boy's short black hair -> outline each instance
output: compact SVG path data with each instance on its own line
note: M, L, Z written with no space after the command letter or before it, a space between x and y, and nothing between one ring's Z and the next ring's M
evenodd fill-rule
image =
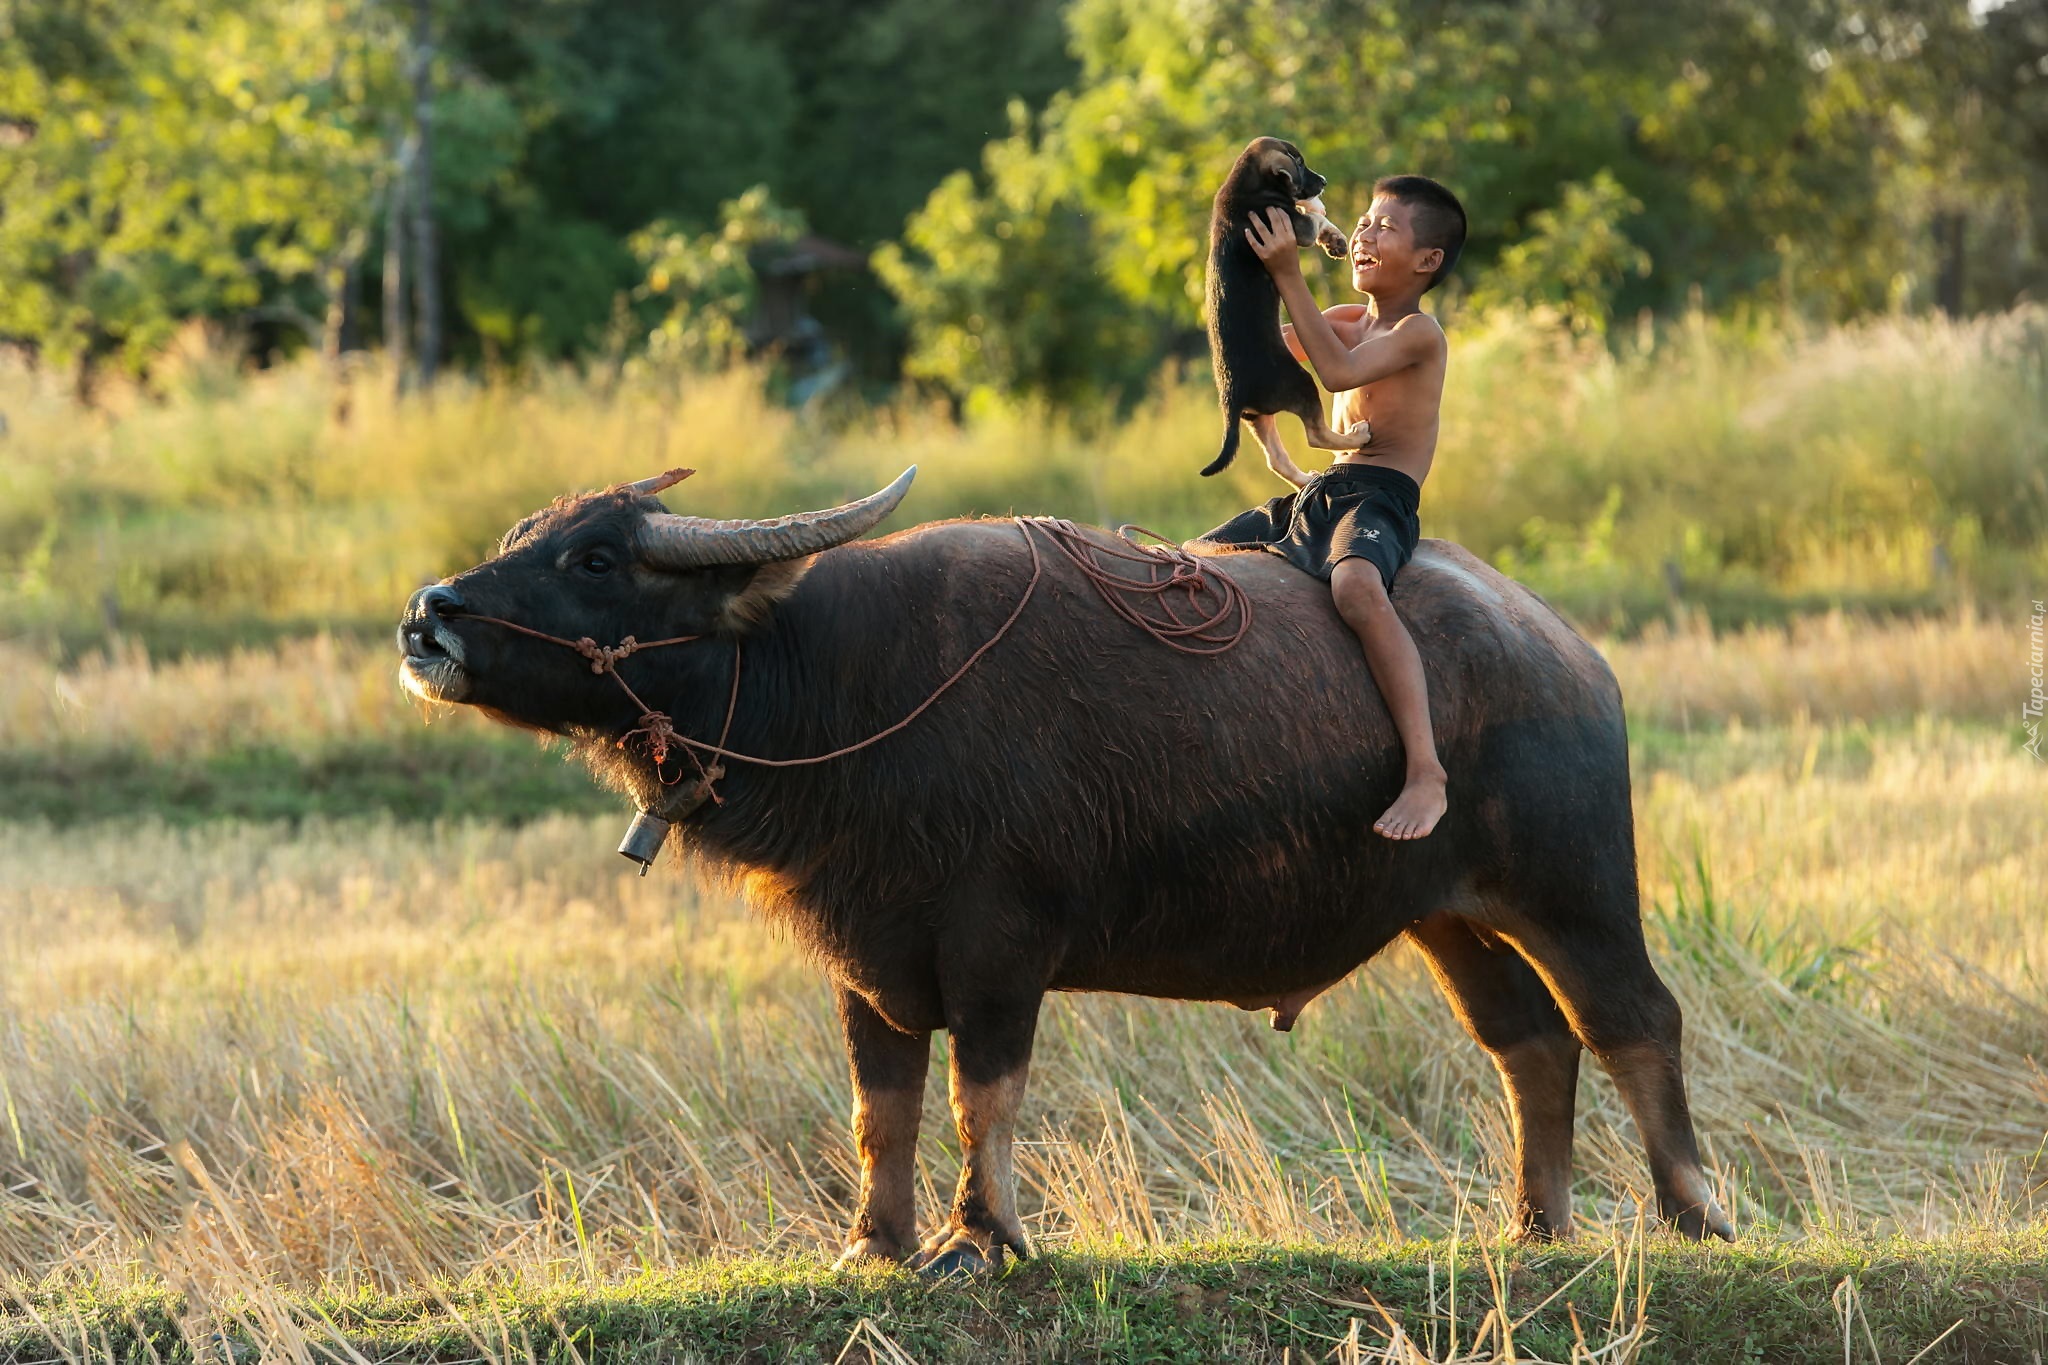
M1423 292L1433 290L1449 274L1459 257L1466 237L1467 223L1465 212L1459 200L1448 188L1428 177L1412 174L1400 174L1381 178L1373 185L1373 195L1390 197L1414 209L1412 221L1416 243L1423 248L1442 248L1445 257Z

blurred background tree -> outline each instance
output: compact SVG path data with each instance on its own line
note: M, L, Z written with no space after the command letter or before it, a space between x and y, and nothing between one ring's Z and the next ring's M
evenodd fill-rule
M365 243L364 204L377 199L385 159L378 118L397 98L391 27L371 8L314 0L240 4L192 0L22 0L7 11L0 49L0 335L28 344L52 365L74 367L80 392L89 393L97 364L111 358L142 369L187 318L232 318L252 328L293 333L289 344L339 345L323 333L341 320L329 313Z
M792 247L806 234L802 214L779 207L764 186L758 186L723 206L717 230L693 235L663 221L633 236L630 245L646 276L635 298L656 304L657 317L647 334L649 359L689 366L719 366L742 358L753 346L747 324L759 305L760 263L766 254Z
M1293 137L1333 181L1333 208L1352 212L1377 174L1420 169L1458 188L1472 213L1472 240L1446 309L1546 303L1594 335L1618 318L1764 306L1826 321L1887 309L1997 310L2042 288L2048 207L2048 0L1691 0L1657 7L1576 0L1029 0L993 7L924 0L739 0L714 8L645 0L509 0L488 6L401 0L13 0L0 10L0 336L90 385L108 360L144 372L180 325L197 318L234 332L259 361L304 347L362 346L406 299L446 298L447 347L457 364L575 359L616 349L619 318L635 320L634 347L688 327L674 309L623 308L647 284L650 242L674 251L726 240L721 208L758 189L844 251L874 252L876 269L821 272L806 283L805 313L872 387L907 375L953 395L1088 405L1139 393L1161 361L1200 353L1197 307L1209 195L1238 146L1261 131ZM429 278L379 288L411 256L385 249L410 164L430 168L424 225L439 244ZM733 351L712 339L695 349L706 363ZM407 159L428 127L431 155Z

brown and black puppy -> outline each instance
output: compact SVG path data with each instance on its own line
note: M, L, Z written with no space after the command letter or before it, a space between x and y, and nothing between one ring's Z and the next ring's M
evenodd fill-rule
M1224 470L1234 459L1241 436L1240 422L1255 416L1291 411L1302 420L1310 447L1331 450L1359 450L1368 438L1340 435L1326 425L1316 382L1288 351L1280 331L1278 290L1244 235L1253 216L1278 207L1290 215L1300 247L1320 243L1331 257L1341 259L1347 254L1346 236L1325 217L1319 197L1327 180L1307 167L1299 148L1279 138L1259 137L1246 146L1214 200L1206 290L1206 315L1215 379L1227 425L1220 453L1201 473L1206 477Z

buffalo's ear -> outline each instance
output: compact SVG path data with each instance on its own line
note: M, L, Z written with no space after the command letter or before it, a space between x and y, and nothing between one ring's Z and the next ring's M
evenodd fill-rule
M764 619L774 606L790 594L815 562L815 554L789 560L773 561L757 566L744 585L727 600L719 610L719 624L725 631L743 634Z

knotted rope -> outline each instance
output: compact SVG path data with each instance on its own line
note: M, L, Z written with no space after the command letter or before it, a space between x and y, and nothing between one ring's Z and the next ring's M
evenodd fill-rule
M1094 585L1112 612L1170 648L1193 655L1218 655L1234 647L1251 628L1252 606L1240 584L1159 533L1129 524L1117 530L1128 548L1101 545L1087 538L1083 529L1066 520L1049 518L1016 518L1022 528L1040 530ZM1218 600L1210 613L1196 620L1183 620L1175 605L1174 593L1183 593L1188 609L1199 612L1201 600L1213 588ZM1124 564L1143 564L1146 576L1142 581L1113 572L1100 563L1102 557ZM1142 609L1147 602L1156 603L1167 619L1147 617ZM1136 543L1138 534L1163 543L1148 547ZM1155 577L1153 571L1162 564L1170 570L1164 578Z

